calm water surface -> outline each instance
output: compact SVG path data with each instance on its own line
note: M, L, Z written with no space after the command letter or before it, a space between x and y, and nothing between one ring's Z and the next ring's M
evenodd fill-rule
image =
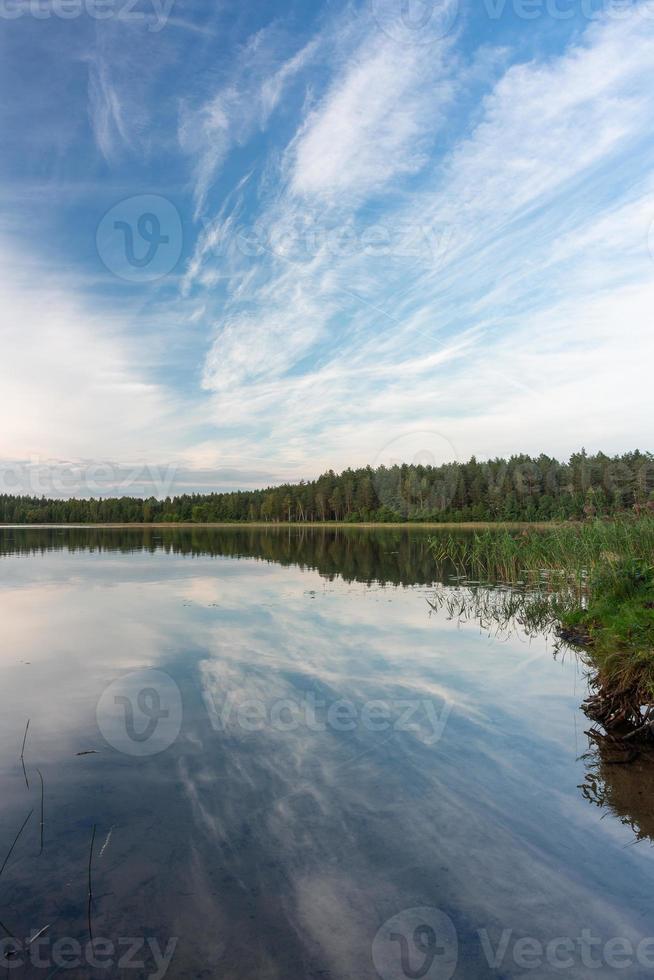
M0 917L8 977L160 977L183 978L335 978L339 980L654 976L654 876L652 766L644 757L626 765L589 747L581 704L587 685L574 655L555 652L547 638L491 637L475 622L455 623L429 606L437 578L422 531L115 530L0 530L0 865L30 810L34 810L0 877ZM95 941L104 939L104 968L89 963L89 925ZM35 947L23 946L47 924ZM129 954L130 936L144 947ZM90 854L92 903L88 910Z

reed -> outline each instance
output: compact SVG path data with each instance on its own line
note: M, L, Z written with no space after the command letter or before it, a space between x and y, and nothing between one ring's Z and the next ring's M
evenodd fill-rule
M430 538L431 551L439 562L452 562L463 576L484 580L490 584L502 583L531 586L551 583L552 587L575 583L580 593L587 589L590 580L598 570L620 577L620 566L626 561L652 561L654 557L654 518L648 516L637 519L627 518L612 521L598 520L590 522L559 525L546 530L488 530L470 535L435 536Z
M506 629L508 623L517 623L528 632L555 630L559 639L579 649L590 670L591 695L585 703L585 711L608 732L629 738L642 733L654 737L654 517L646 516L559 526L548 530L486 531L467 536L453 535L429 539L436 561L457 569L457 588L446 598L441 594L439 605L449 603L452 614L460 602L459 617L473 615L481 624ZM492 600L487 589L479 589L479 585L491 586Z

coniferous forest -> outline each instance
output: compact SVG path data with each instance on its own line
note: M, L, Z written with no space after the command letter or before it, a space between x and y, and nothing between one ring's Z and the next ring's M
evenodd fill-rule
M20 524L70 523L249 522L383 522L556 521L654 510L654 454L635 451L611 457L601 453L590 455L581 450L564 463L548 456L521 455L481 462L472 457L468 462L432 466L405 464L388 467L348 469L339 474L330 470L315 480L260 489L142 499L133 497L107 498L48 499L44 497L0 495L0 522Z

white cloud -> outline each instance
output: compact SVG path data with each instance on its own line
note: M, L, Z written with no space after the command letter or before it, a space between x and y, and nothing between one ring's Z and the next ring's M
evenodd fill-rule
M101 152L107 161L114 159L119 148L126 146L129 139L122 104L116 87L112 82L108 67L101 57L90 61L88 86L89 114L96 142Z
M581 44L548 61L511 66L483 101L483 116L469 138L462 140L448 159L446 179L436 202L442 217L458 221L511 213L534 204L544 204L552 193L575 176L609 159L630 138L643 137L651 120L654 93L649 82L654 51L654 31L651 23L635 15L628 19L592 25Z
M424 47L398 44L362 18L348 29L335 18L305 47L283 60L279 34L261 32L239 51L238 63L213 90L174 92L182 101L178 134L195 194L196 218L208 212L207 202L229 153L251 142L278 112L281 126L253 148L251 165L196 240L177 301L171 299L173 279L162 285L159 303L148 307L152 294L119 294L127 312L106 317L107 299L82 298L81 277L67 283L2 252L6 297L0 320L6 354L0 367L5 409L12 421L0 436L0 457L114 458L180 461L208 486L211 466L230 467L229 481L257 482L258 474L298 477L373 460L388 442L413 430L441 431L461 456L544 450L561 454L582 444L618 450L637 443L647 449L652 401L646 374L654 353L649 325L654 272L646 238L654 212L653 88L654 24L643 17L596 23L564 51L501 70L499 59L473 54L465 65L454 38ZM145 98L141 117L120 70L99 56L90 63L88 98L97 146L110 162L118 162L151 108ZM367 248L366 232L373 226L394 234L401 227L424 239L444 228L443 248L421 248L413 254ZM257 222L263 247L249 254L234 243ZM298 119L291 115L304 73L311 83ZM351 235L351 247L334 246L331 233ZM16 236L24 218L17 207L8 228ZM155 382L153 371L167 370L171 387ZM287 122L294 136L280 146Z
M3 343L3 356L0 362L0 381L5 417L12 420L0 432L0 457L13 459L40 458L112 458L146 462L168 457L179 436L172 393L150 381L134 359L134 348L125 335L127 324L112 323L106 314L90 313L74 295L75 289L54 281L44 268L19 257L5 245L0 246L3 300L0 312L0 332Z
M285 89L300 72L308 65L318 49L317 41L311 41L278 68L274 63L267 40L260 32L249 40L241 53L235 70L230 78L209 98L196 107L183 103L179 125L179 142L183 151L195 158L194 177L195 217L200 217L204 210L209 192L230 152L234 147L246 145L258 130L263 130L279 104Z
M452 84L443 75L442 52L438 47L407 49L385 37L373 36L353 56L342 75L336 79L320 104L309 115L289 150L292 189L296 194L321 199L335 205L342 196L361 198L406 175L415 173L423 167L436 132L443 122L443 108L452 96Z
M278 377L304 354L318 337L326 318L326 311L309 302L307 296L300 294L289 310L278 309L230 319L220 326L217 337L206 359L204 377L204 387L220 392L228 392L238 386L254 384L266 377Z
M372 258L360 249L337 258L324 249L300 263L260 259L240 280L235 263L227 346L212 348L205 378L216 391L213 421L230 438L241 428L243 443L300 476L370 461L392 439L410 428L441 431L462 457L530 450L565 454L583 444L617 451L629 444L646 446L652 405L646 378L654 347L648 323L654 270L647 248L647 229L654 202L647 183L634 191L620 181L621 170L654 121L654 92L647 86L654 49L654 25L635 19L592 26L582 42L557 58L508 68L484 100L479 118L437 168L424 167L421 190L384 209L384 222L445 222L453 232L441 264L430 268L429 258L403 262ZM294 195L301 192L313 214L344 199L357 223L356 207L397 179L410 160L410 133L443 110L442 93L425 89L431 68L414 58L402 69L376 55L387 43L377 40L362 48L368 54L347 64L321 104L311 111L287 155L292 185L268 207L267 220L293 221L304 216ZM402 104L408 109L396 128L386 117ZM240 322L235 311L243 300L256 311ZM395 104L389 80L395 69L402 98ZM364 92L371 93L372 111L366 116Z
M300 72L308 65L317 53L319 48L319 42L315 39L309 42L295 55L288 60L273 74L269 77L264 79L261 85L259 94L261 119L264 123L277 107L283 94L286 85Z

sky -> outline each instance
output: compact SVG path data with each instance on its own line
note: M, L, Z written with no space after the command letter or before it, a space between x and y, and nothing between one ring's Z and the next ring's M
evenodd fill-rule
M651 449L654 277L654 0L367 0L359 3L256 0L0 0L0 389L4 423L0 429L0 491L53 495L168 492L262 486L367 464L484 459L521 452L567 457L572 451Z

